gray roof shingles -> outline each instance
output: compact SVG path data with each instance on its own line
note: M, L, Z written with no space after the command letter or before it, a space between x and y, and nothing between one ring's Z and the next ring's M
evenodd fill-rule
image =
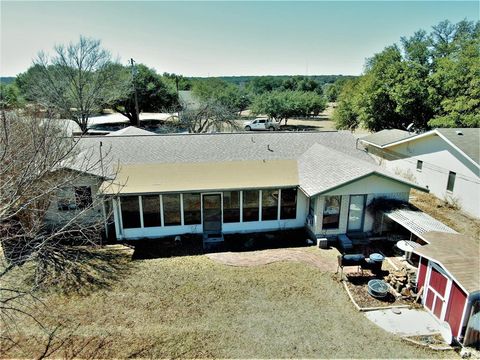
M407 131L398 129L386 129L366 136L361 138L360 140L379 146L382 146L412 137L416 135L415 133L411 133Z
M480 128L440 128L435 130L445 137L463 152L478 165L480 165Z

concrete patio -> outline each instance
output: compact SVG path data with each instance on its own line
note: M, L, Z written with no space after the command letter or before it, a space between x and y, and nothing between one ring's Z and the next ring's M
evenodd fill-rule
M442 328L441 324L430 314L427 311L414 309L403 308L401 309L394 309L378 310L365 312L366 317L378 326L388 332L403 336L427 335L435 333L440 333ZM399 312L398 314L393 311Z

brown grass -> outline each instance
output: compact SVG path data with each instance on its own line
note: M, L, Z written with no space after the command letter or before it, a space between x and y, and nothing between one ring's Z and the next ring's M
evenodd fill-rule
M461 211L453 207L431 194L422 192L416 190L412 190L411 195L410 202L421 210L447 225L458 232L469 236L475 239L480 244L480 220L472 218Z
M453 352L437 352L409 344L375 326L361 313L355 310L342 286L333 275L302 263L281 262L263 266L243 268L220 265L203 256L187 256L183 257L135 261L134 270L118 280L112 287L100 289L88 295L49 294L45 297L46 311L37 315L52 324L63 323L55 343L65 339L65 346L51 356L56 357L92 357L113 358L142 357L167 358L177 357L200 358L211 357L234 358L432 358L456 356ZM1 357L38 357L46 340L42 332L26 319L20 325L16 338L22 346L22 351L15 348L3 353Z

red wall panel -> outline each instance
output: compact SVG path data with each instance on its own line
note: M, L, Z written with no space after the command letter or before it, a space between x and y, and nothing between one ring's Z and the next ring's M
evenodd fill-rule
M460 288L455 282L453 282L450 294L448 301L448 305L445 318L451 327L453 336L458 338L461 333L461 321L465 304L467 300L467 295Z
M429 285L434 289L442 296L444 296L447 282L447 278L439 272L434 268L432 266L432 270L431 272Z
M419 266L419 268L417 278L417 286L419 290L424 284L427 270L428 260L422 257Z

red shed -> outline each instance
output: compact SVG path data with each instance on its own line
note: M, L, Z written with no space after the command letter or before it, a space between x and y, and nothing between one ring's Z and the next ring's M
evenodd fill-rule
M479 258L480 248L473 238L458 234L439 232L429 232L422 235L427 244L412 250L421 257L417 274L417 282L418 288L423 287L423 293L422 302L426 309L441 321L445 321L450 325L453 337L462 342L466 329L469 324L469 318L472 311L472 306L480 297L480 262Z

